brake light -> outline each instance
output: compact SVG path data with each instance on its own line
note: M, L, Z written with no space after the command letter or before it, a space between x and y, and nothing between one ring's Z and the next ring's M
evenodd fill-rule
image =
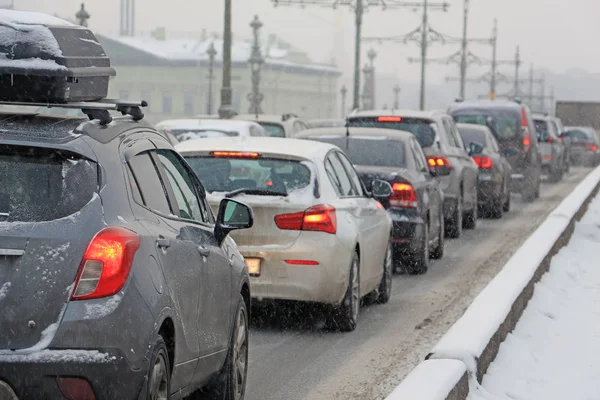
M392 186L393 192L389 199L389 203L390 207L409 208L415 208L418 206L416 193L412 185L408 183L394 183Z
M492 159L488 157L484 156L473 156L473 159L480 169L491 169L493 165Z
M598 147L597 145L593 144L586 144L585 147L587 150L596 151L597 151Z
M257 158L261 157L261 154L256 152L247 152L225 151L213 151L209 153L214 157L221 158Z
M557 139L562 142L564 140L562 139L564 138L560 137Z
M402 118L398 116L379 116L377 119L378 122L401 122L402 120Z
M287 264L294 265L318 265L320 264L316 261L308 260L284 260Z
M140 245L140 238L135 232L119 227L108 227L99 232L92 240L85 251L75 283L75 289L72 296L72 300L82 300L106 297L118 293L123 287L129 275L134 256Z
M550 143L553 142L553 137L548 137L547 143L548 142Z
M316 205L302 212L277 215L274 219L278 229L287 230L319 231L334 234L337 232L337 221L335 208L329 205Z
M444 157L428 157L428 163L430 167L441 167L446 166L452 168L452 166L448 160Z
M531 145L531 141L529 127L527 117L527 115L524 107L522 107L521 112L521 126L523 138L523 148L525 152L529 152Z

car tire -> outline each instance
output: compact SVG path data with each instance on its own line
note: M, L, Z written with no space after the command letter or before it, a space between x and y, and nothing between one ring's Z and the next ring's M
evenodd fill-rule
M248 337L249 330L248 311L243 297L239 294L238 304L236 310L235 318L228 351L225 363L220 373L213 384L206 389L196 392L196 397L191 398L195 400L205 399L210 400L242 400L245 395L248 366Z
M463 228L471 230L476 228L477 224L478 216L478 204L477 193L475 193L475 199L474 204L471 210L466 212L465 213L463 220Z
M440 216L438 235L438 241L437 245L433 248L431 252L430 257L434 259L439 259L443 258L444 253L445 237L445 224L443 216L443 210L439 210Z
M424 274L427 272L429 265L430 252L429 251L429 228L427 222L423 224L423 242L421 248L419 249L409 258L408 263L405 268L408 273L412 275L419 275Z
M394 266L393 252L391 240L390 240L386 249L383 266L383 275L380 283L378 289L377 303L384 304L388 302L391 297L392 289L392 278Z
M462 220L463 216L463 204L462 195L457 198L457 205L453 214L451 220L446 223L446 233L447 237L454 238L458 238L461 236L463 224Z
M341 304L332 311L331 322L334 327L344 332L354 331L356 327L359 314L360 304L361 299L360 292L360 260L358 252L355 251L351 261L349 279L347 290Z
M171 375L168 351L164 339L159 335L155 340L152 346L153 350L150 358L150 362L146 379L145 398L149 400L166 400L170 397L171 381Z

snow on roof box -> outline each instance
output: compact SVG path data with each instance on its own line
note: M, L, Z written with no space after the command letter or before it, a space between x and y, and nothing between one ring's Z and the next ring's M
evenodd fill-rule
M93 33L88 29L45 14L0 10L0 101L61 103L85 101L95 101L105 98L108 92L109 76L116 76L116 71L110 65L110 60Z

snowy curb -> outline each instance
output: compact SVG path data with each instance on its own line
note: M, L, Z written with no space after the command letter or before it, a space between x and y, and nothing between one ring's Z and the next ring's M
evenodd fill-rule
M590 173L560 204L513 255L498 274L482 291L474 300L461 318L454 324L427 356L425 361L416 367L386 400L393 400L417 398L421 400L451 400L466 399L469 391L463 389L463 377L458 375L455 365L427 364L434 361L450 361L461 362L465 370L480 383L491 363L497 355L500 345L516 325L533 293L534 285L549 268L552 257L567 244L573 232L575 224L585 213L591 200L596 196L600 187L600 166ZM408 396L417 393L419 397Z
M437 360L427 360L419 364L385 400L438 400L442 399L453 400L465 399L469 392L468 379L466 366L463 362L449 359L443 360L441 359Z

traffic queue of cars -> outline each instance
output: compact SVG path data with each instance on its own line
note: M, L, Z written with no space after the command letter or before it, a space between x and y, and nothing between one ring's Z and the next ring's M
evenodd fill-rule
M14 108L0 113L0 272L0 399L162 399L175 398L243 400L246 388L251 304L282 300L325 304L328 326L347 332L357 328L361 303L386 303L391 298L394 268L417 275L428 271L430 258L443 258L446 237L460 238L463 229L476 229L480 208L498 218L510 209L509 190L521 192L527 202L539 197L541 169L556 174L566 172L569 158L563 148L542 150L534 120L526 106L510 102L455 103L446 113L391 110L354 112L343 122L312 129L298 116L238 116L230 121L202 118L164 122L155 127L143 120L146 101L107 100L109 78L117 73L91 30L45 14L0 10L0 23L9 26L18 46L8 40L0 43L0 51L8 56L0 66L0 103ZM568 130L573 152L581 159L596 160L599 139L583 127ZM553 128L543 129L551 120L545 117L538 122L541 142L560 145ZM71 115L50 110L79 110Z

